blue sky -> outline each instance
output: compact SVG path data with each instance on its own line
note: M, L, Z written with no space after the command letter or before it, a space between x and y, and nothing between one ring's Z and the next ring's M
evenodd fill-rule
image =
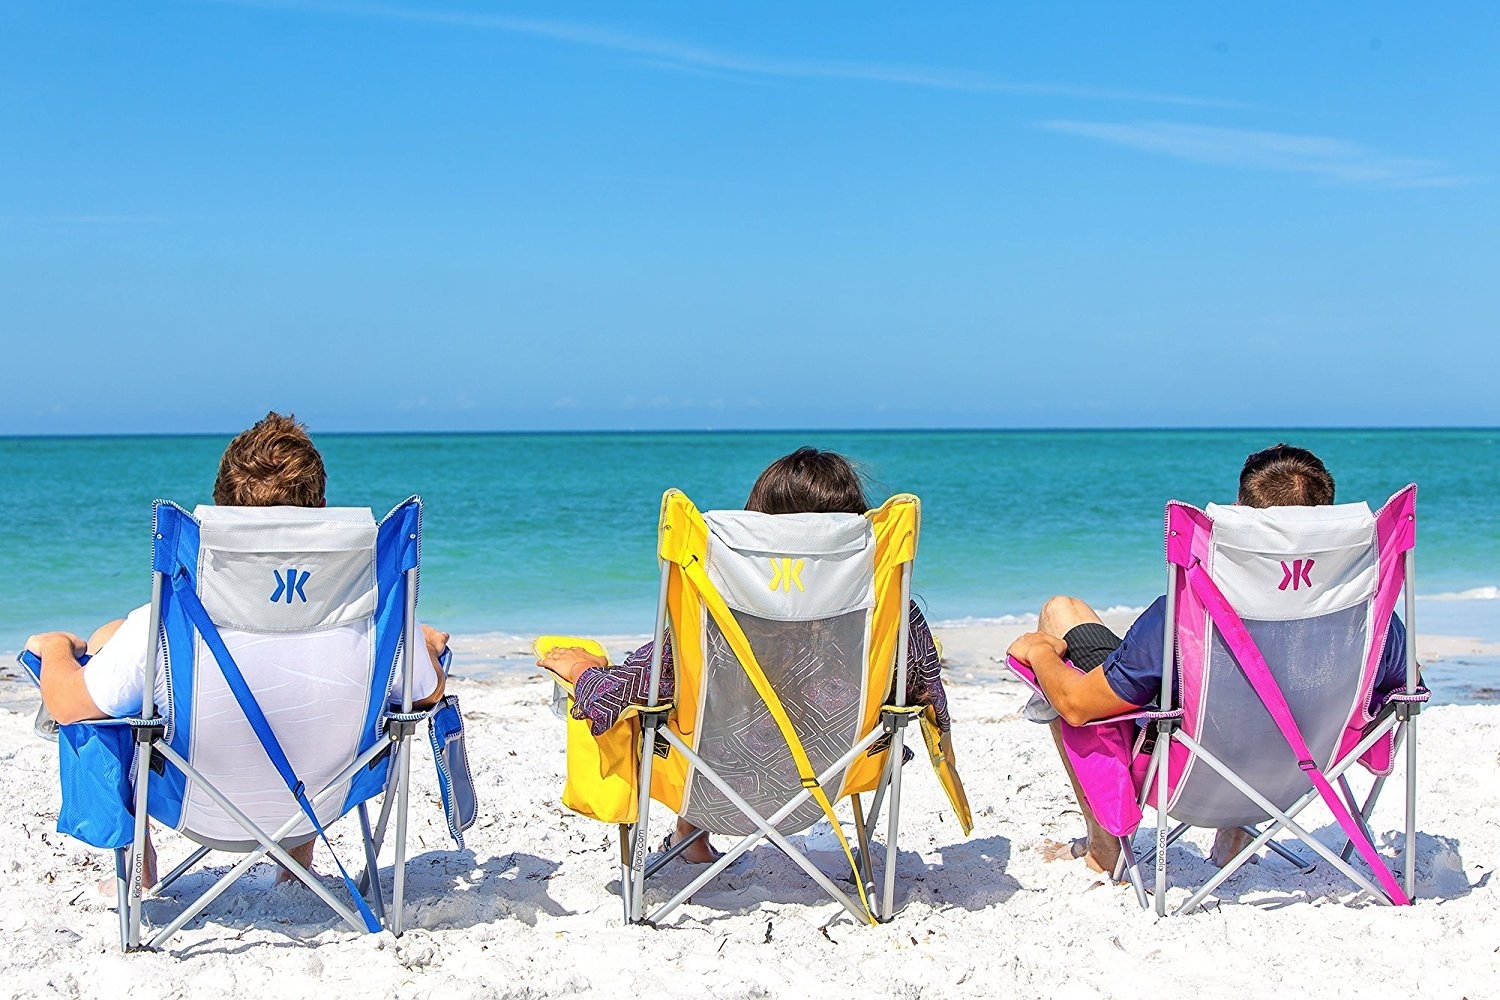
M337 0L9 0L0 7L0 316L9 389L0 400L0 433L236 430L271 408L294 410L316 430L987 426L1495 425L1499 329L1500 15L1489 4L1111 4L504 3Z

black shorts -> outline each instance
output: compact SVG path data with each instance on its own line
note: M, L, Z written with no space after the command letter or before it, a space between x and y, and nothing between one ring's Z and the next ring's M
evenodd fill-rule
M1105 625L1095 622L1087 622L1071 628L1063 638L1068 647L1067 656L1071 663L1080 670L1086 672L1100 666L1124 641Z

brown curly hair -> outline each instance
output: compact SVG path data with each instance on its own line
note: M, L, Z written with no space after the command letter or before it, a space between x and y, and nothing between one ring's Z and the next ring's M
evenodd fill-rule
M290 414L283 415L273 411L231 441L222 456L213 492L214 504L224 506L281 506L320 507L325 505L326 473L322 458L303 425Z

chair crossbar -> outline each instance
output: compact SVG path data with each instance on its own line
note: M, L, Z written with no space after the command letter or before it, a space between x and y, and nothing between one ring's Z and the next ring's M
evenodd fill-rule
M718 860L651 915L649 921L657 923L756 843L767 838L821 886L835 901L840 902L857 920L866 921L866 913L841 890L774 826L811 797L811 789L804 788L794 795L768 819L747 802L676 734L669 729L663 728L660 735L667 740L750 820L758 826L758 832L747 834ZM817 778L820 784L845 768L881 734L875 729ZM638 883L644 883L644 871L637 879ZM644 835L642 831L637 831L637 838Z
M281 847L278 841L303 819L300 812L287 821L275 834L267 834L198 773L185 759L169 746L163 745L156 749L198 783L207 795L259 842L260 846L249 852L208 890L201 895L171 922L151 939L148 947L159 948L173 935L201 912L246 871L268 853L279 863L316 893L321 900L358 930L363 931L364 925L353 912L334 897Z
M273 833L269 835L225 797L189 761L163 741L153 748L188 776L247 833L259 843L211 887L150 940L149 947L158 948L210 904L254 864L269 854L288 871L306 885L337 914L362 933L365 929L364 924L351 909L335 898L316 876L294 860L278 842L306 818L299 810ZM382 752L392 739L384 734L376 744L349 764L310 800L315 809L336 792L340 786ZM202 848L172 874L173 879L180 877L194 863L209 852L207 848Z
M366 862L366 869L357 883L360 893L367 893L373 881L373 892L368 893L377 917L383 924L386 920L386 916L383 897L383 888L380 883L378 868L379 845L373 838L368 812L367 803L362 801L357 807Z
M1181 913L1201 904L1202 900L1247 861L1250 856L1265 846L1301 869L1311 870L1312 864L1271 839L1283 829L1287 829L1311 847L1364 890L1368 891L1380 902L1389 904L1388 897L1348 864L1352 844L1347 841L1336 861L1318 840L1290 820L1319 797L1316 788L1310 789L1283 814L1276 810L1229 768L1184 733L1178 732L1172 737L1181 740L1227 780L1273 816L1273 822L1264 830L1248 827L1244 828L1254 839L1175 912ZM1342 783L1353 806L1344 773L1394 727L1398 746L1404 735L1404 725L1392 714L1379 719L1374 727L1343 757L1325 772L1328 779ZM1154 849L1138 861L1126 861L1124 854L1113 878L1120 881L1122 867L1134 883L1139 877L1139 867L1149 864L1156 857ZM1359 814L1362 822L1367 821L1386 778L1377 778ZM1157 765L1154 753L1138 800L1144 806ZM1167 843L1175 842L1188 827L1183 823L1168 834ZM1128 838L1120 838L1123 848L1130 848Z
M1178 733L1176 738L1181 740L1206 763L1251 800L1272 816L1276 821L1225 865L1176 912L1188 912L1200 904L1204 898L1244 864L1282 828L1286 828L1383 905L1393 905L1387 897L1363 875L1296 822L1293 817L1318 797L1317 789L1312 789L1285 812L1279 809L1226 765L1186 734Z
M193 869L212 849L205 846L200 846L163 878L159 879L155 887L150 891L152 896L158 896L167 888L181 877Z
M652 877L673 860L682 854L691 846L708 835L706 830L698 829L691 835L679 841L672 842L664 853L658 856L656 860L647 866L644 877L648 879Z

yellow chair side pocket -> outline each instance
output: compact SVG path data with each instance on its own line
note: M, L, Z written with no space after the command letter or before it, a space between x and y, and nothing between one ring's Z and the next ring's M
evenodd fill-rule
M572 717L573 699L568 699L567 738L567 767L562 803L573 811L606 823L633 823L638 815L637 783L640 724L638 717L623 718L598 738L593 735L589 721Z

